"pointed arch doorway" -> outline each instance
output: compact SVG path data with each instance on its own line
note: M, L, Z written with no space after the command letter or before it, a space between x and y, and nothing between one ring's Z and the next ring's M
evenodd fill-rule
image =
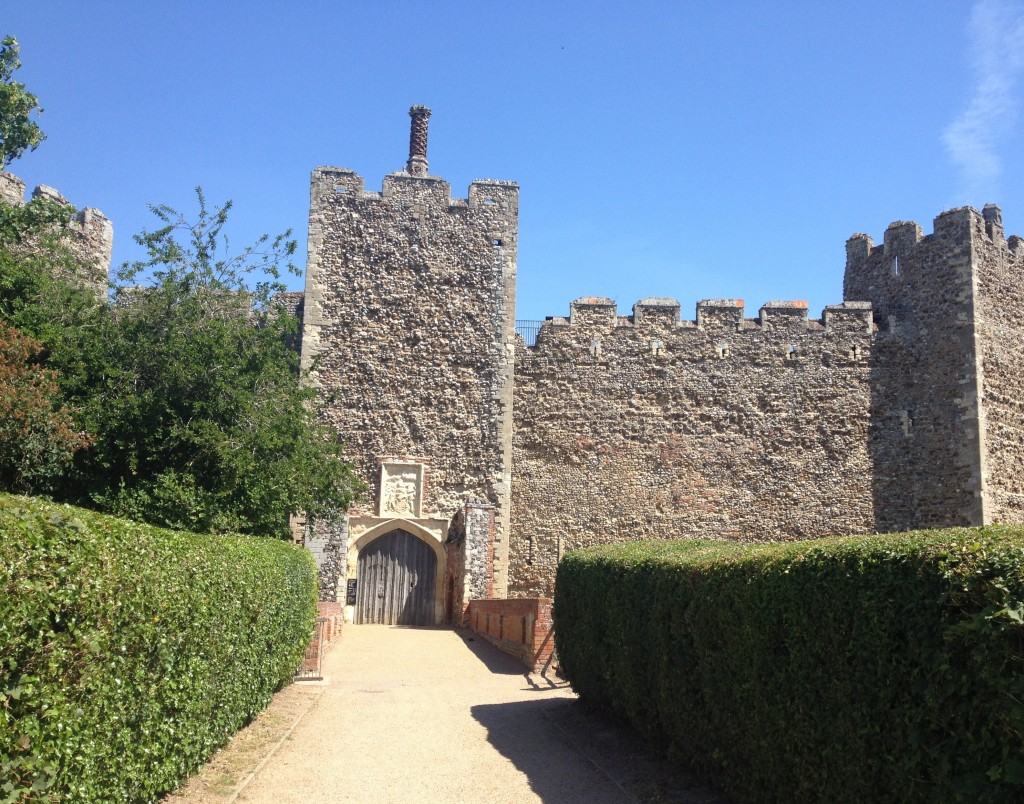
M402 528L396 528L374 539L360 550L358 560L358 581L354 621L358 624L371 623L395 625L433 625L435 621L435 595L437 568L437 557L430 545Z

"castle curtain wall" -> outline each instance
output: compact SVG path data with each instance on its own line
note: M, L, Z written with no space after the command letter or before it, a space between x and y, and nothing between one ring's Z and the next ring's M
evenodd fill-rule
M67 278L80 282L94 291L98 298L105 300L107 295L107 285L113 246L113 226L103 213L94 208L88 207L77 211L62 231L61 245L70 251L77 262L75 275ZM12 173L0 171L0 202L12 206L22 206L25 202L26 183ZM53 188L45 185L39 185L31 193L32 200L42 196L64 204L69 204L66 198ZM30 250L35 246L30 242L22 246Z
M572 304L569 317L546 320L530 348L514 335L518 187L510 182L474 181L466 199L452 199L449 185L426 170L427 108L411 108L410 156L405 170L386 176L381 192L367 192L360 176L339 167L313 171L306 292L280 300L302 318L302 365L325 404L322 417L337 430L370 489L342 523L312 522L305 540L321 567L321 594L336 601L371 534L405 526L431 543L444 576L435 593L438 617L460 618L470 598L550 595L558 559L569 550L605 541L698 537L761 541L1024 519L1024 240L1004 237L999 209L955 209L938 216L929 236L915 223L895 222L878 247L866 234L848 240L843 302L811 320L803 302L769 302L751 318L738 300L700 301L693 321L682 320L675 299L644 299L622 316L612 300L585 296Z
M874 531L869 443L871 311L867 304L827 307L823 321L808 321L805 303L766 304L756 319L744 318L743 303L727 300L700 303L696 321L680 322L678 302L648 299L635 306L632 318L620 317L611 300L588 298L574 303L570 318L547 321L534 348L519 347L516 370L511 588L516 595L550 595L558 557L565 551L597 543L635 539L705 537L747 540L788 539Z

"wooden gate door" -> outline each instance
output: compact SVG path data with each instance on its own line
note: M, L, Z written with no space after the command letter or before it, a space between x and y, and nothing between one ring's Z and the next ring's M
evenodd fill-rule
M429 544L401 529L386 533L374 540L361 551L358 560L358 579L355 624L371 623L401 625L433 625L435 621L434 601L437 559Z

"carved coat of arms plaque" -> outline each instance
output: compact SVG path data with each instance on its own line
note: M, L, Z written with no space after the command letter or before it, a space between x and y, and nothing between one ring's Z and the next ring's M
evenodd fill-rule
M386 462L381 467L380 517L400 517L419 518L421 509L423 478L423 464Z

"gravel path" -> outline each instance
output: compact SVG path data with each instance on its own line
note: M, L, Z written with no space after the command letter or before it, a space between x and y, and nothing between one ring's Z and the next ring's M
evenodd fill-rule
M239 795L237 801L272 804L334 802L591 802L595 804L649 801L707 804L725 801L679 770L637 752L626 734L583 712L564 681L526 674L518 663L465 631L349 625L340 644L325 658L323 692L300 723Z

